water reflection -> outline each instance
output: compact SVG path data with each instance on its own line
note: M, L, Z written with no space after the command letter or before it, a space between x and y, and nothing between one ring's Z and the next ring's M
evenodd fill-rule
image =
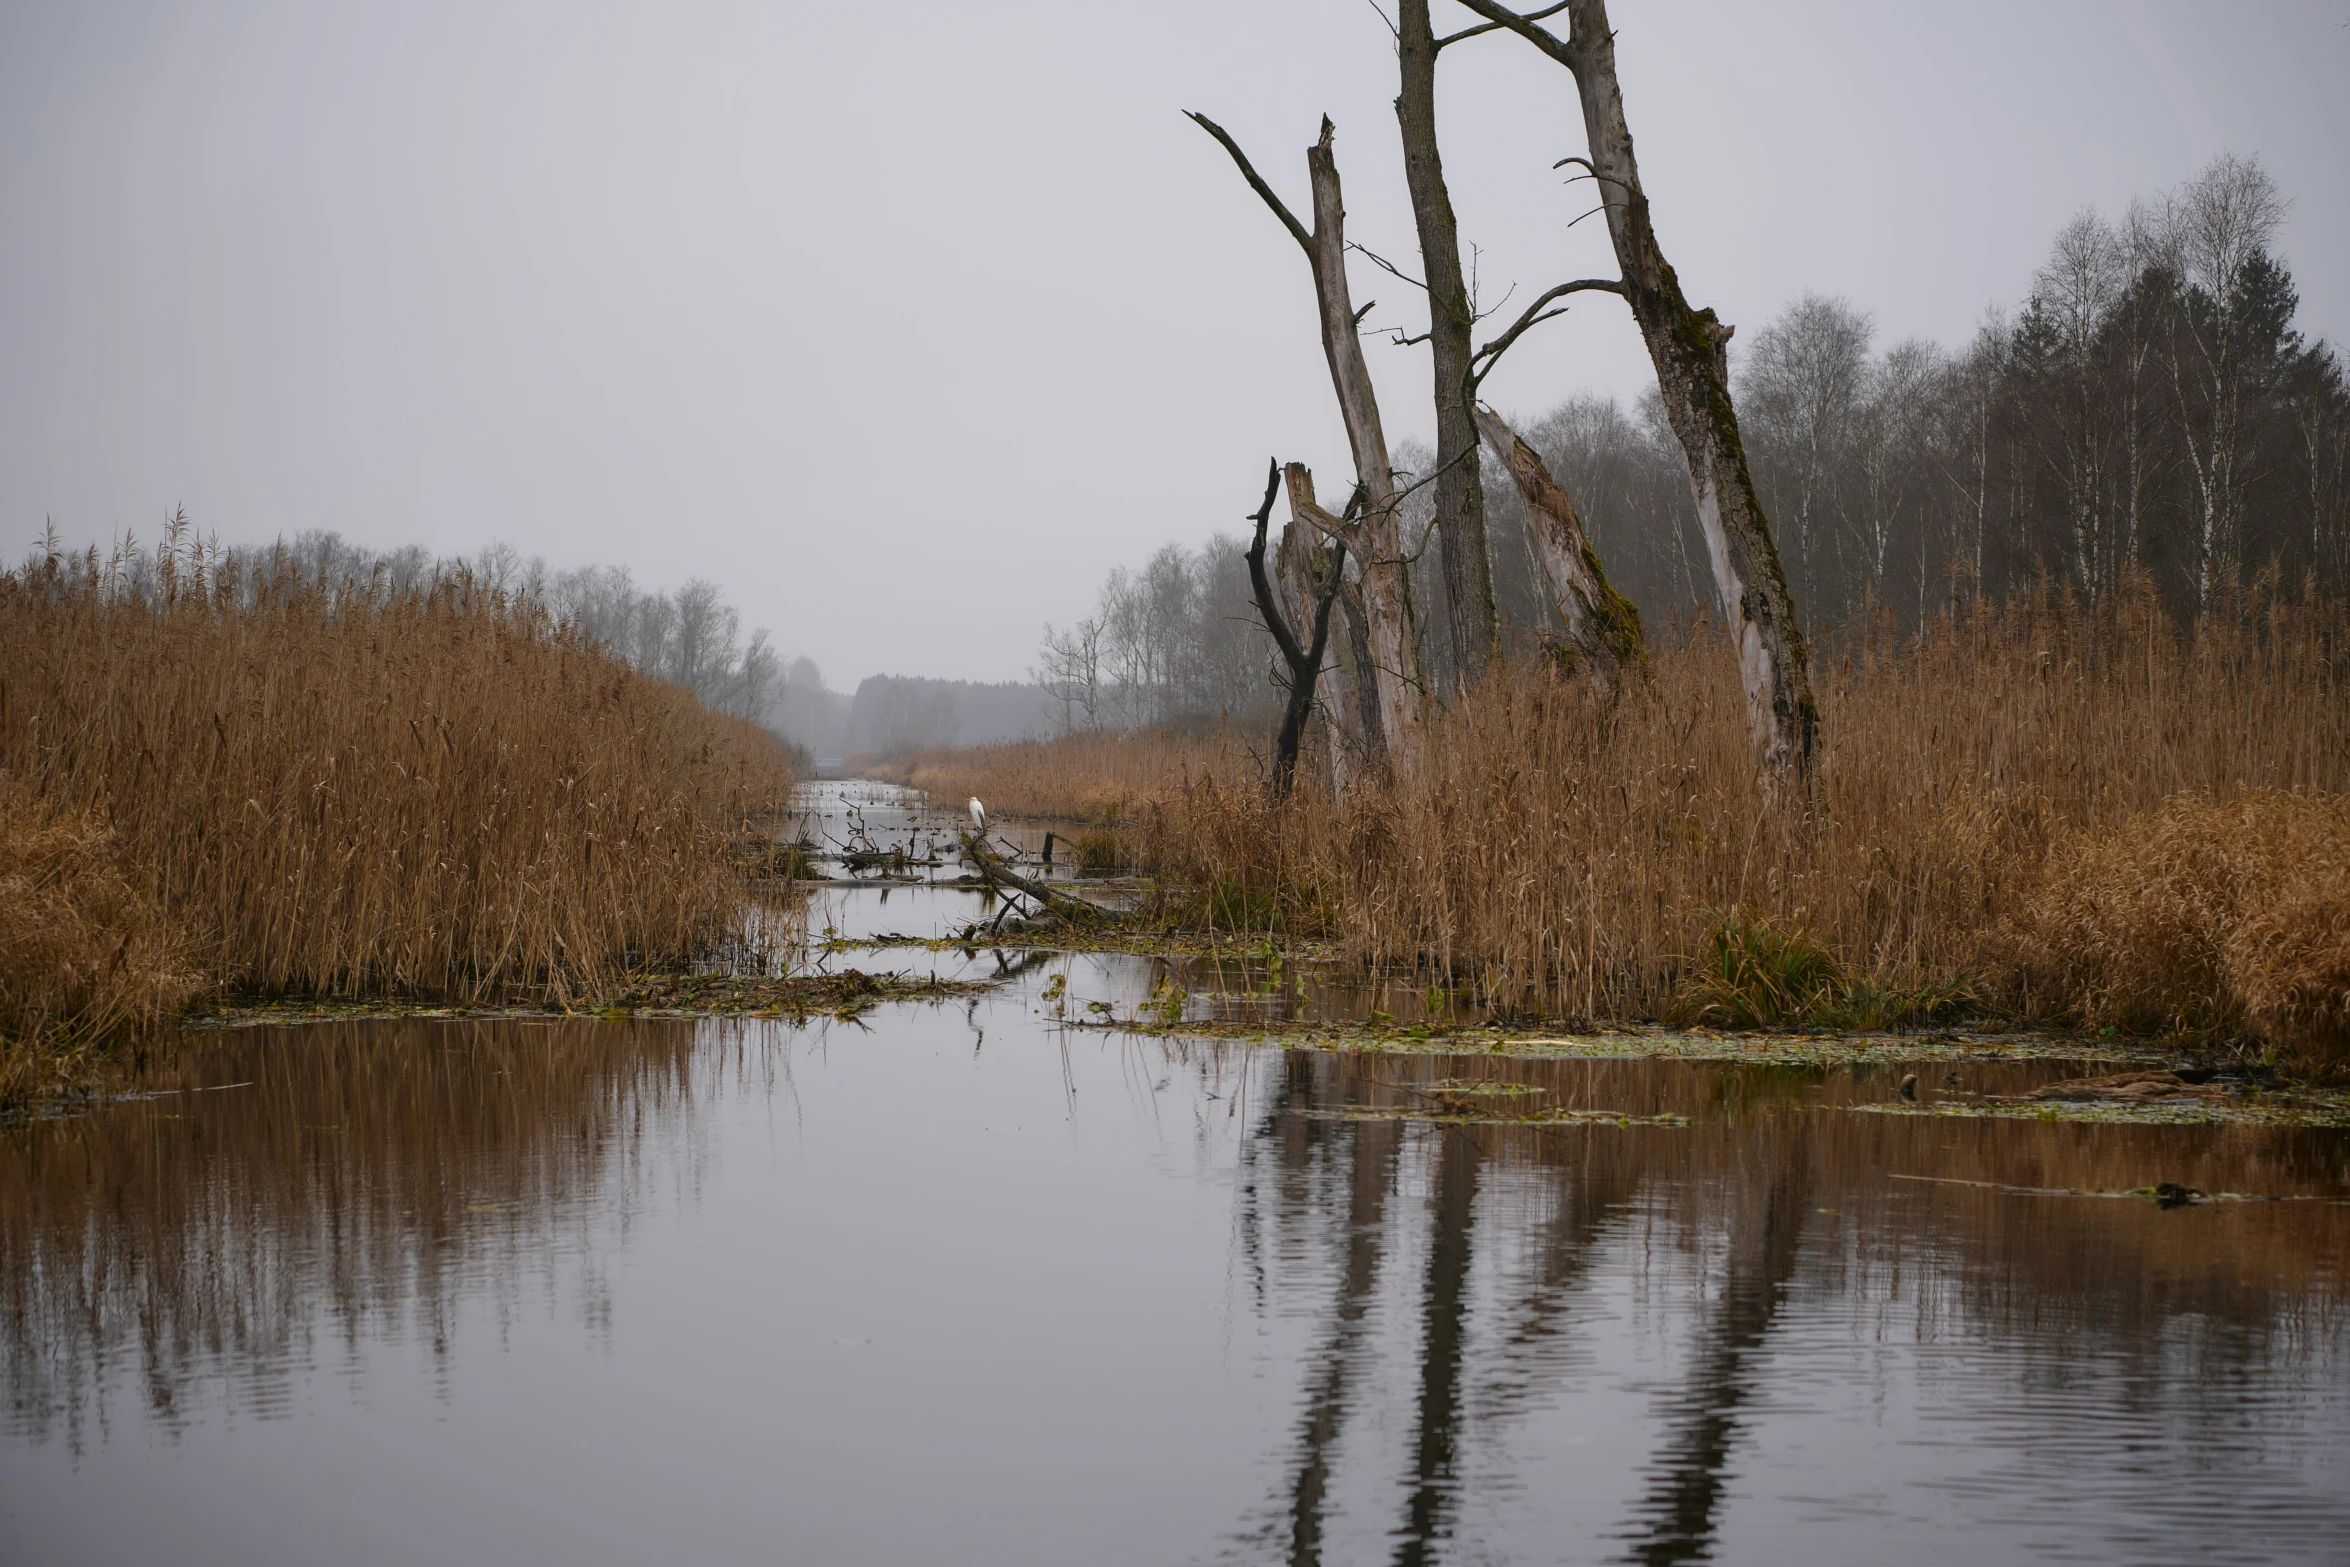
M2092 1559L2324 1558L2350 1538L2338 1443L2349 1435L2342 1264L2350 1234L2343 1138L2329 1132L2025 1125L1835 1114L1834 1106L1883 1096L1872 1074L1642 1062L1401 1061L1299 1053L1289 1058L1251 1147L1244 1232L1327 1290L1323 1324L1305 1368L1276 1520L1243 1538L1292 1562L1444 1560L1463 1516L1523 1490L1556 1458L1527 1427L1600 1381L1637 1394L1644 1425L1620 1495L1577 1519L1577 1545L1543 1544L1573 1558L1665 1563L1754 1554L1726 1524L1754 1509L1752 1482L1769 1430L1841 1416L1882 1427L1887 1342L1931 1363L1938 1382L1894 1422L1930 1428L1908 1459L1853 1445L1874 1490L1943 1490L2013 1526L2070 1534ZM1690 1129L1445 1125L1331 1115L1410 1109L1450 1075L1470 1072L1529 1091L1504 1102L1692 1112ZM1358 1464L1388 1471L1388 1528L1333 1542L1330 1513L1351 1443ZM2110 1195L2176 1168L2202 1188L2301 1199L2179 1215ZM2279 1506L2249 1533L2212 1527L2221 1475ZM1391 1435L1405 1390L1378 1377L1380 1300L1399 1307L1385 1335L1412 1356L1408 1430ZM1807 1473L1813 1524L1901 1513L1834 1493L1838 1476ZM1627 1283L1669 1344L1659 1355L1608 1322ZM1527 1247L1533 1254L1478 1268L1487 1247ZM1626 1376L1623 1358L1669 1362L1667 1372ZM1411 1256L1409 1285L1379 1275ZM2029 1197L2017 1185L2085 1194Z
M376 1338L408 1339L446 1366L458 1300L487 1301L498 1317L558 1267L570 1272L584 1318L601 1322L609 1304L598 1270L613 1221L624 1226L653 1149L690 1177L698 1149L697 1108L713 1073L745 1063L742 1053L698 1049L690 1024L396 1021L190 1036L155 1064L150 1094L98 1116L54 1120L15 1130L0 1163L0 1334L12 1432L86 1443L111 1386L134 1393L148 1422L175 1434L200 1415L191 1397L264 1419L285 1409L290 1373Z
M1853 1112L1889 1100L1897 1073L1699 1063L1367 1057L1057 1033L1037 1013L1042 970L996 1001L876 1013L861 1031L652 1023L351 1023L197 1038L159 1064L152 1098L0 1136L0 1513L31 1554L200 1559L631 1559L1458 1561L2062 1556L2113 1561L2339 1560L2350 1537L2350 1139L2335 1131L1958 1121ZM2275 1199L2170 1210L2114 1193L2159 1180ZM1525 1123L1545 1109L1689 1116L1688 1126ZM1965 1062L1978 1087L2025 1087L2048 1066ZM528 1461L547 1443L567 1454L556 1489ZM122 1500L158 1486L175 1501L150 1517Z

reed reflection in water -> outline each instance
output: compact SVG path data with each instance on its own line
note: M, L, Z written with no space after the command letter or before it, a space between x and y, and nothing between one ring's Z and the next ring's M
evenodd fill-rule
M30 1559L1068 1561L1847 1560L2340 1561L2350 1540L2350 1137L2306 1129L2074 1125L1882 1115L1899 1070L1286 1053L1051 1030L1017 985L992 1002L877 1012L864 1030L670 1023L358 1023L194 1037L159 1065L155 1097L0 1134L0 1532ZM2158 1181L2295 1200L2164 1209L2110 1192ZM1965 1087L2016 1090L2066 1068L1964 1062ZM1604 1111L1690 1124L1527 1126L1528 1111ZM1483 1104L1490 1122L1427 1118Z
M715 1058L686 1023L374 1021L183 1036L154 1068L151 1094L98 1116L52 1120L16 1130L0 1167L0 1330L11 1434L58 1435L78 1449L109 1417L108 1396L134 1398L157 1429L176 1433L206 1412L189 1401L206 1398L219 1412L263 1418L284 1411L294 1372L378 1338L419 1344L446 1365L460 1299L488 1308L494 1326L566 1269L581 1311L599 1323L609 1306L600 1271L615 1199L625 1217L655 1146L689 1182L699 1152L696 1081L746 1061L740 1048Z

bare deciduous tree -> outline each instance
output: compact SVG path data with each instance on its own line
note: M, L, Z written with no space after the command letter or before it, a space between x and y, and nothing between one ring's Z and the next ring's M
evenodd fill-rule
M1317 599L1317 584L1333 585L1342 604L1346 593L1343 552L1337 541L1328 539L1294 514L1284 525L1275 551L1279 580L1292 619L1301 624L1311 619ZM1343 794L1352 782L1364 753L1358 704L1348 660L1331 657L1326 644L1324 662L1319 668L1318 691L1326 693L1320 704L1326 716L1325 781L1335 793Z
M1445 586L1446 624L1456 679L1463 689L1474 687L1492 656L1498 638L1474 410L1476 378L1472 340L1477 314L1463 274L1457 223L1442 167L1436 124L1436 66L1442 43L1433 32L1428 0L1402 0L1396 21L1401 87L1396 102L1406 177L1420 248L1428 303L1437 445L1434 472L1434 517Z
M1262 505L1252 516L1255 532L1245 556L1261 623L1274 641L1287 671L1287 692L1276 740L1271 790L1275 800L1286 800L1292 792L1301 739L1314 706L1317 681L1323 665L1331 613L1343 581L1343 543L1335 544L1321 583L1311 588L1310 612L1293 633L1265 567L1268 521L1282 475L1277 458L1270 464Z
M1792 494L1793 505L1781 509L1782 535L1791 547L1791 578L1816 584L1838 542L1831 527L1837 510L1833 479L1847 469L1847 450L1864 397L1871 323L1846 301L1808 293L1757 334L1736 379L1736 389L1758 448L1790 459L1782 495Z
M1722 606L1736 645L1753 727L1768 771L1794 780L1808 794L1819 751L1819 714L1810 683L1809 656L1766 519L1749 472L1729 385L1726 351L1731 329L1710 311L1691 307L1659 245L1640 180L1614 62L1614 41L1603 0L1568 0L1569 36L1563 40L1533 19L1489 0L1462 0L1474 12L1520 35L1570 71L1577 85L1588 142L1586 165L1608 224L1627 298L1651 355L1668 417L1686 455L1691 485Z
M1357 558L1371 668L1357 675L1376 694L1386 766L1398 772L1410 772L1418 757L1424 696L1406 564L1397 526L1397 499L1389 451L1359 336L1361 314L1353 305L1345 267L1344 206L1333 148L1334 126L1325 116L1318 140L1306 150L1315 226L1309 232L1265 182L1234 140L1216 123L1194 112L1190 117L1225 147L1245 178L1305 253L1314 279L1323 346L1365 501L1361 519L1346 535Z
M1103 693L1101 645L1104 627L1100 617L1082 618L1062 632L1046 623L1038 664L1031 668L1030 677L1060 709L1063 735L1099 727Z
M1350 580L1340 562L1339 603L1347 622L1350 667L1342 688L1352 700L1351 710L1342 710L1337 728L1346 753L1337 770L1349 777L1379 770L1390 753L1384 729L1385 718L1381 695L1384 682L1376 678L1374 644L1359 572ZM1284 472L1293 526L1302 537L1327 540L1333 547L1345 540L1365 498L1359 485L1344 518L1335 517L1317 503L1312 475L1303 464L1291 463Z
M2240 573L2247 379L2252 363L2255 276L2288 205L2258 160L2224 155L2166 202L2162 232L2179 293L2179 330L2174 334L2170 366L2186 457L2195 478L2201 504L2198 601L2208 603L2222 584Z

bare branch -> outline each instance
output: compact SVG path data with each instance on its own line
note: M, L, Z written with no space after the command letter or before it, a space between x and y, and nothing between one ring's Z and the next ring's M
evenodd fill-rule
M1397 492L1396 498L1399 510L1402 502L1415 492L1433 482L1449 468L1461 465L1475 457L1477 449L1471 448L1429 471L1404 488ZM1418 554L1416 550L1410 558L1417 560Z
M1311 257L1313 248L1310 234L1255 169L1247 157L1230 135L1214 122L1194 111L1184 112L1217 140L1228 152L1249 184L1285 226L1293 238Z
M1513 282L1502 298L1490 309L1474 310L1474 296L1472 295L1473 314L1471 318L1472 322L1482 321L1499 312L1514 295L1517 285Z
M1625 295L1621 281L1602 279L1581 279L1553 287L1537 298L1511 327L1472 355L1472 367L1485 360L1484 367L1475 372L1477 381L1481 381L1501 355L1535 324L1564 313L1564 309L1546 312L1544 308L1554 301L1577 292L1596 291Z
M1556 61L1572 70L1577 66L1577 53L1569 43L1537 24L1543 19L1568 7L1563 3L1538 12L1522 14L1510 10L1492 0L1459 0L1470 10L1487 19L1486 26L1505 28L1519 34Z
M1570 155L1553 164L1554 169L1576 164L1586 170L1586 174L1565 183L1574 183L1583 178L1588 178L1596 182L1612 183L1629 192L1634 189L1623 180L1599 173L1588 159L1580 156Z
M1400 271L1397 266L1375 252L1357 242L1348 241L1347 249L1363 254L1380 267L1399 279L1415 287L1426 290L1426 283Z
M1437 49L1510 25L1497 20L1478 24L1438 39L1436 45ZM1540 21L1565 9L1569 0L1559 0L1559 3L1525 15L1520 20L1530 23Z

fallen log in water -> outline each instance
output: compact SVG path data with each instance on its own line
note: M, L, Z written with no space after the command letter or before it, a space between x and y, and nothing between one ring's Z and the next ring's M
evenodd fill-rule
M989 885L1030 898L1049 914L1075 926L1096 925L1116 919L1115 912L1019 873L986 841L983 832L957 834L966 860Z

